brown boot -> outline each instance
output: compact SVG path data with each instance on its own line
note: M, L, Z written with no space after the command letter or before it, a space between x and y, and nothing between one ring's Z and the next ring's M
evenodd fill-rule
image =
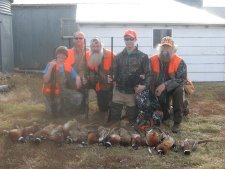
M178 123L174 122L174 124L171 130L173 133L177 133L180 132L180 123Z

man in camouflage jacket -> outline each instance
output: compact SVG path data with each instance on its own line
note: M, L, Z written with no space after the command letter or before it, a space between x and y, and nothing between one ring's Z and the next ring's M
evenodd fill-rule
M136 109L135 97L134 95L135 91L139 93L145 89L145 88L149 88L149 60L147 55L140 51L135 47L135 44L137 40L136 32L133 30L127 30L124 34L124 39L126 47L125 46L124 50L117 55L113 64L113 81L115 85L113 93L113 98L111 106L111 120L114 121L120 120L121 116L121 110L125 110L127 116L130 122L134 122L136 119L137 114ZM134 88L129 85L129 77L134 74L137 74L144 77L145 81L144 85L140 85L142 84L136 86L134 92Z
M171 99L173 104L174 120L174 124L171 131L175 133L179 132L183 114L184 106L183 99L184 101L184 84L187 79L187 68L185 63L183 59L175 53L175 48L173 39L170 37L164 37L161 42L159 49L159 54L153 55L150 59L150 80L151 84L150 88L153 93L158 97L163 113L163 120L168 120L170 117L169 111L170 109Z

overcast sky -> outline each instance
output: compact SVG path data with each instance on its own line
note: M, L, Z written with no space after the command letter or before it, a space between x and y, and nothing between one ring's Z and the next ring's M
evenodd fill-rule
M25 4L44 4L55 3L53 4L60 3L122 3L127 3L134 2L132 3L139 2L139 0L31 0L14 0L14 3ZM208 7L206 6L217 7L225 7L225 0L203 0L203 6ZM143 1L147 1L153 3L153 0L152 2L148 0L141 0Z

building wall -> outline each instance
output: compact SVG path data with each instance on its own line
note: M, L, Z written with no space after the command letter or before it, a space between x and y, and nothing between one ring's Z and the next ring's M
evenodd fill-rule
M9 72L13 70L14 64L13 47L13 43L12 24L12 19L11 6L12 0L11 1L7 0L1 0L0 3L0 71L5 72Z
M14 47L15 59L15 67L22 69L42 69L54 56L54 51L59 45L63 45L70 46L68 39L64 38L67 36L72 36L72 33L67 33L76 31L76 27L74 24L72 28L67 24L75 23L76 11L76 6L74 5L67 6L59 5L53 6L55 5L27 6L20 5L20 6L12 6L13 18Z
M188 27L180 26L162 27L152 26L141 26L130 26L137 31L138 39L138 45L140 50L141 50L150 56L157 51L153 48L153 29L164 28L172 29L172 33L174 38L175 43L178 45L178 49L177 53L184 59L187 64L190 78L195 81L225 81L225 29L222 27L204 27L190 26ZM97 36L101 37L105 47L110 48L111 44L110 37L113 36L114 38L114 52L119 53L124 47L123 36L123 32L130 27L123 25L116 26L106 25L80 25L79 29L86 34L87 40L87 45L89 42L91 37Z
M0 13L0 71L5 72L10 72L13 70L14 64L13 47L13 43L12 26L12 19L11 15L7 15L3 14Z

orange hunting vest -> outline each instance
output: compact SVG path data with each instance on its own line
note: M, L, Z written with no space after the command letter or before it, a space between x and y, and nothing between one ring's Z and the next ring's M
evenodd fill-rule
M55 69L55 80L53 85L51 81L51 79L49 82L45 83L43 83L42 88L42 94L44 95L48 95L52 94L59 95L60 93L60 76L59 69L60 69L59 65L56 65L53 69L52 74ZM70 64L64 63L64 68L66 75L66 77L70 77L70 75L72 68Z
M112 63L112 52L106 49L104 49L103 68L104 71L109 71L111 67ZM88 65L88 69L91 71L98 71L99 67L98 66L94 66L87 64ZM88 50L86 54L86 60L88 64L90 61L90 53ZM99 81L96 85L95 89L97 90L95 91L99 91L101 87L101 83L100 85Z
M72 66L75 62L75 57L74 52L75 54L74 49L75 48L70 48L72 49L68 49L68 56L65 61L65 63L67 63L71 65Z
M174 77L174 76L178 69L180 63L182 59L181 58L181 57L176 54L174 54L171 59L169 63L168 73L170 78ZM153 72L157 77L160 72L160 65L158 53L157 55L153 55L150 59L151 63L151 68Z

